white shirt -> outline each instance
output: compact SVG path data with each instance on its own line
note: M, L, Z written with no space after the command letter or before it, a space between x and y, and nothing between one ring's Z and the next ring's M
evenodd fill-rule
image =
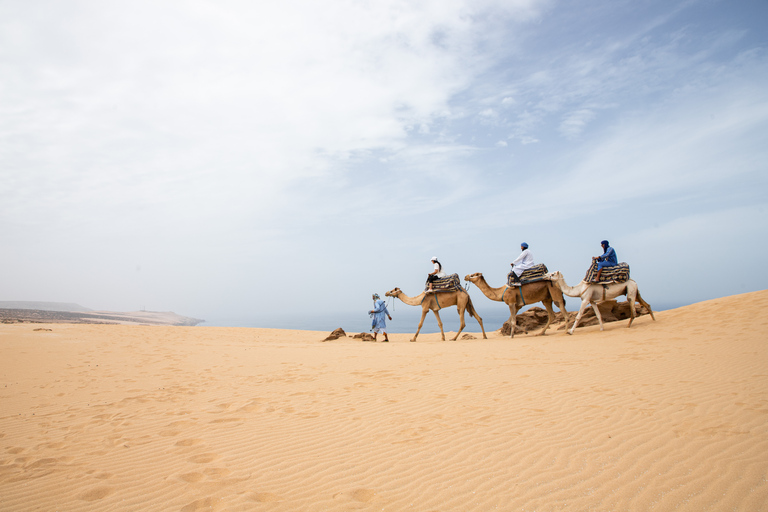
M518 257L517 259L512 262L513 270L518 277L523 273L523 271L531 268L535 265L533 257L529 249L524 249Z
M434 264L434 270L437 271L436 277L438 278L442 278L446 275L444 271L441 270L441 265L436 262Z

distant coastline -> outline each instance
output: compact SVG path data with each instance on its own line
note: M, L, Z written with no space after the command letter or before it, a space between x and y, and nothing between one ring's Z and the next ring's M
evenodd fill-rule
M128 312L94 311L76 304L64 303L38 302L0 301L0 323L59 323L92 324L154 325L177 326L194 326L205 321L200 319L182 316L172 312L156 312L148 311Z

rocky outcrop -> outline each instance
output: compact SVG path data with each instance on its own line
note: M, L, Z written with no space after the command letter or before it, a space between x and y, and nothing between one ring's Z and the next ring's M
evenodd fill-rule
M516 329L515 333L526 334L543 328L547 320L547 313L544 308L533 307L526 311L517 314ZM597 304L604 323L630 319L630 304L626 301L620 302L613 300ZM593 309L589 307L585 312L579 323L578 328L599 324ZM564 330L563 314L555 311L555 319L551 326L559 330ZM649 314L647 310L638 303L635 303L636 317ZM510 325L506 321L500 330L501 335L510 336ZM571 325L578 310L568 312Z
M347 336L346 332L341 328L337 328L326 338L322 341L330 341L338 339Z

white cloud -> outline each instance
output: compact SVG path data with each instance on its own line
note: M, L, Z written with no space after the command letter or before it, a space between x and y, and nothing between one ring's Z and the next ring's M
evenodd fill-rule
M579 135L590 121L595 118L595 113L589 109L582 109L570 112L569 112L564 116L559 128L559 131L567 138L572 139Z
M356 275L338 281L335 301L348 305L370 278L370 252L393 248L375 280L409 273L419 253L444 252L456 261L480 258L475 248L493 238L502 246L512 228L560 241L570 236L564 220L578 218L583 231L593 236L589 214L609 212L614 226L620 226L619 206L637 209L658 196L689 209L716 192L755 200L767 156L761 136L766 131L765 58L755 36L737 26L698 30L684 18L685 7L670 11L666 4L586 7L548 1L393 1L370 3L343 0L321 3L295 0L279 3L177 1L154 3L142 0L130 3L48 2L32 4L18 1L0 3L0 227L5 237L2 258L4 293L33 300L53 289L62 301L80 300L65 295L81 289L87 306L123 308L145 296L162 297L165 309L209 307L210 296L233 295L229 303L255 305L250 293L257 285L277 288L271 308L294 303L285 281L302 271L319 281L330 275ZM610 175L611 195L595 193L595 178ZM133 285L140 265L144 289ZM514 154L493 149L515 145Z

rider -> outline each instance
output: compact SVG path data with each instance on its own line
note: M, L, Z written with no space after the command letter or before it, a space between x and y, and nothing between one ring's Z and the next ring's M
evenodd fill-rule
M521 253L511 264L513 268L511 274L513 281L520 284L520 275L526 270L531 268L535 265L533 256L529 249L529 245L524 241L521 245Z
M609 244L608 240L603 240L601 243L604 253L600 256L593 257L593 261L597 261L598 270L593 282L598 282L603 268L608 267L616 266L618 263L617 257L614 249Z
M427 280L428 286L427 294L433 292L432 286L433 282L440 278L445 277L446 273L442 270L442 266L438 260L435 255L431 260L434 265L434 270L428 274Z

